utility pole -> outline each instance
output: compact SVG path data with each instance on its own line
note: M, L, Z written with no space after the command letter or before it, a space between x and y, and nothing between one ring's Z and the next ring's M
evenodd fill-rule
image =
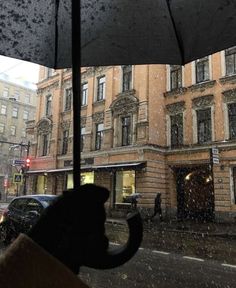
M27 193L27 178L28 176L26 174L29 169L30 162L29 155L30 145L30 141L28 141L27 148L27 156L25 166L23 169L23 178L24 176L23 184L24 182L23 186L24 184L23 189L23 195L26 195Z

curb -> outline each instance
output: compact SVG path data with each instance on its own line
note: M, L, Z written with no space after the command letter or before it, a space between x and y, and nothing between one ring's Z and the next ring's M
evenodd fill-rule
M202 230L196 231L190 230L178 229L164 226L164 225L157 227L156 228L153 224L151 227L148 227L148 225L144 223L144 231L151 233L153 231L151 230L161 231L165 231L169 232L186 234L197 235L202 236L202 238L207 237L227 238L229 239L236 240L236 232L220 232L200 231ZM108 218L106 221L107 224L118 225L126 225L126 221L122 219L116 219Z

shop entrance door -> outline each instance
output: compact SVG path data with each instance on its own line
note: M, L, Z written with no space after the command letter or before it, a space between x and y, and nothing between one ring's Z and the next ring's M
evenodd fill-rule
M202 221L208 220L212 220L214 217L214 192L213 181L211 173L207 166L200 166L202 167L186 168L179 168L176 172L177 184L178 218L181 219L194 219Z

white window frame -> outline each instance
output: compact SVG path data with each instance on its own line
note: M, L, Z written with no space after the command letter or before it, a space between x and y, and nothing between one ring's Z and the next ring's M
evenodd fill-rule
M198 59L195 61L191 62L192 80L192 85L198 84L205 83L205 82L198 82L197 84L196 79L196 61L201 59L202 58ZM209 80L206 80L207 83L207 81L211 81L212 79L212 56L210 55L208 56L209 70Z
M25 110L23 112L23 120L28 120L29 118L29 111ZM26 115L27 115L27 116L26 117Z
M2 123L0 123L0 134L3 134L5 131L5 125Z
M15 136L16 134L16 126L12 125L10 127L10 132L11 136Z
M85 82L81 84L81 97L82 95L81 100L81 104L82 106L86 106L88 103L88 82ZM83 91L86 91L85 100L84 102L84 95ZM84 88L85 86L85 90Z
M96 79L96 89L95 98L95 102L97 102L105 100L106 96L106 76L104 75L100 75L102 76L98 76ZM99 82L101 79L105 79L103 80L104 86L103 92L102 99L98 99L98 92Z
M5 87L4 86L3 92L3 96L4 98L8 98L9 96L9 88Z
M6 115L7 111L7 106L5 105L1 105L1 115Z
M18 108L17 107L13 107L12 112L12 117L14 118L18 118Z

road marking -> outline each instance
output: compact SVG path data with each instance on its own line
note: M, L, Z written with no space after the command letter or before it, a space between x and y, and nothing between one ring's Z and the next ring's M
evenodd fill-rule
M110 242L111 245L120 246L120 244L114 242Z
M226 264L225 265L224 263L220 265L233 268L236 268L236 265Z
M204 262L204 259L193 257L187 256L183 256L184 259L195 260L195 261Z
M152 250L153 253L156 253L165 255L169 255L171 253L167 252L155 250Z

